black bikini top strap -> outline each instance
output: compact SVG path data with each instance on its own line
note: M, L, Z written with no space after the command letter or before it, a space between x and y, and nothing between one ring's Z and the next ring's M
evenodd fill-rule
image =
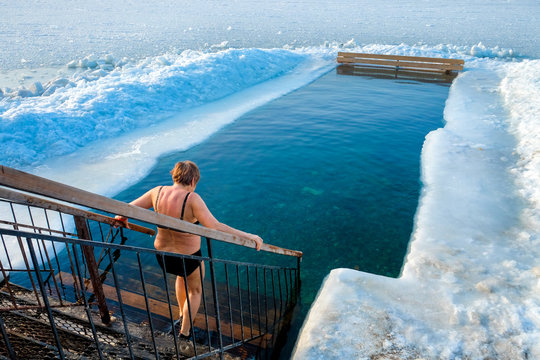
M161 187L159 188L157 196L155 205L155 209L154 209L157 214L158 210L158 205L161 191L162 191L163 186L159 186Z
M190 194L190 192L188 192L184 200L182 208L181 215L180 219L183 220L185 208L186 203L188 198Z

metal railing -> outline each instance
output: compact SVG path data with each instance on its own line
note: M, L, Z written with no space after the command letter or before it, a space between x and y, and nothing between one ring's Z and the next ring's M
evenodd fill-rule
M83 203L77 200L67 204L15 191L11 187L29 191L28 186L10 178L9 172L34 180L33 176L2 167L0 173L0 185L9 186L0 189L0 275L4 280L0 292L0 325L3 341L0 345L0 355L14 359L38 356L42 358L160 358L252 357L271 348L279 332L286 323L299 295L300 252L265 245L264 250L282 255L277 266L216 257L211 233L222 241L242 243L243 239L231 239L230 235L203 228L195 232L181 221L140 209L132 210L129 205L101 197L100 206L88 205L100 211L128 216L145 222L144 226L130 223L129 229L113 227L116 223L112 217L70 206ZM189 321L194 332L190 341L178 338L178 326L175 321L179 312L174 293L174 278L157 265L156 256L174 256L185 266L186 259L203 260L208 271L202 285L202 299L199 313L193 313L188 299ZM127 245L147 243L154 231L148 228L148 224L206 236L205 251L208 255L194 256L158 251L150 247ZM55 199L80 198L81 190L65 187ZM48 180L43 179L43 188L38 194L52 197L46 188L50 188ZM185 282L185 293L190 292ZM201 280L203 269L199 266Z

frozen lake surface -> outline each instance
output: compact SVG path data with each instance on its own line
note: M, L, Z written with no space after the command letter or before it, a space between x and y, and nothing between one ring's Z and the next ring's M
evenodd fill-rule
M24 0L0 3L0 38L4 45L0 57L0 69L33 68L54 64L63 65L72 60L83 58L93 52L98 58L110 53L116 57L138 58L160 54L173 50L239 47L271 48L285 46L319 46L326 41L344 43L354 38L361 44L411 44L424 43L431 46L442 44L470 46L483 42L489 48L499 47L511 49L526 56L540 57L537 35L538 21L536 0L512 0L404 1L385 0L377 2L344 0L331 2L317 0L279 1L268 2L252 0L238 0L231 2L209 0L201 2L156 0L151 2L124 0L114 1L38 1Z

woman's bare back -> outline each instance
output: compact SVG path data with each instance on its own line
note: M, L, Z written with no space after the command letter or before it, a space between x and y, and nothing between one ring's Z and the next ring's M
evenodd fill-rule
M193 223L197 220L194 216L189 197L189 191L182 187L174 185L154 188L155 194L152 194L154 209L156 212ZM201 241L200 236L161 228L159 228L155 239L154 245L157 250L173 252L185 254L193 254L199 250ZM184 207L183 219L182 216L182 208Z

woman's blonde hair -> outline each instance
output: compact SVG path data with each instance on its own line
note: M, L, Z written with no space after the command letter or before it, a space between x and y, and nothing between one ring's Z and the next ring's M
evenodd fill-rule
M195 163L191 161L187 160L176 163L175 167L171 171L172 178L175 183L186 185L191 185L192 181L194 181L196 185L200 178L200 174L199 169Z

